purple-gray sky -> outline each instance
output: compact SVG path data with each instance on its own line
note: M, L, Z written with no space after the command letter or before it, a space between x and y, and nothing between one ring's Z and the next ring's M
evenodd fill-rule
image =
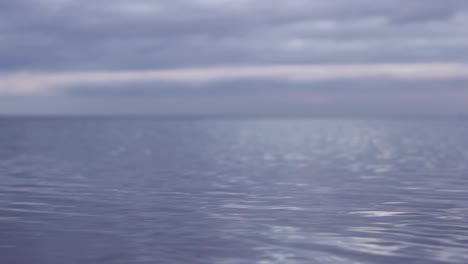
M0 114L272 114L363 115L386 114L449 114L468 113L468 0L313 0L99 0L89 1L67 0L16 0L0 2Z

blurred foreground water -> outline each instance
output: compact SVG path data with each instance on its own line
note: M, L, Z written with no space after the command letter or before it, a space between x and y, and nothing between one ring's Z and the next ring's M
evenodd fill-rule
M138 118L0 118L0 263L44 264L121 263L260 263L468 263L468 123L460 121L415 120L208 120Z

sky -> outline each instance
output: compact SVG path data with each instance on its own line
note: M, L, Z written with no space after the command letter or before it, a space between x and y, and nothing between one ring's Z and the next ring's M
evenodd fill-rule
M449 115L468 114L468 1L459 0L242 0L17 0L0 2L0 115L120 114L140 114L223 115L227 114L256 115Z

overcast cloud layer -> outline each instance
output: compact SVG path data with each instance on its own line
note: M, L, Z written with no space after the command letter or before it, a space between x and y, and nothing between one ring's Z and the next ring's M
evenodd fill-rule
M147 105L140 113L224 113L249 112L337 113L359 108L361 112L377 110L391 113L391 105L398 104L409 113L442 112L454 113L468 111L467 81L468 75L468 0L316 0L292 0L288 1L266 0L102 0L88 1L66 0L16 0L0 2L0 113L20 113L37 112L53 102L58 106L43 113L79 113L94 109L96 113L119 113L138 105ZM275 69L289 67L289 71L277 73ZM160 77L169 71L174 72L171 78ZM93 105L85 111L78 106ZM389 69L383 74L379 71L383 66ZM226 104L218 104L222 97ZM118 104L114 96L120 96Z

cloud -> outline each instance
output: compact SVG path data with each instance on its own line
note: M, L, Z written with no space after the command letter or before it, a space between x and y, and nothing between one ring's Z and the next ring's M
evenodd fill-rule
M406 99L428 111L435 103L442 112L444 104L453 110L462 108L467 79L468 39L468 2L463 0L345 0L293 0L289 1L271 0L95 0L91 5L75 0L16 0L0 2L0 98L4 104L0 111L11 111L16 103L17 111L32 110L40 105L52 111L79 111L79 105L86 105L95 112L128 109L132 103L138 111L177 112L170 104L185 104L185 112L221 111L225 105L224 111L274 111L276 102L284 112L302 110L309 113L315 104L330 112L359 108L359 101L368 112ZM25 106L26 101L33 104L36 99L36 106ZM450 100L459 102L460 107L452 105ZM44 99L43 94L57 99ZM28 99L20 100L18 94ZM383 103L386 98L393 102ZM409 104L405 109L412 110Z
M140 82L155 81L193 84L202 85L215 81L245 79L262 79L271 80L280 79L292 83L316 81L360 79L371 78L420 80L457 79L468 79L468 64L440 64L382 64L340 65L274 65L231 67L196 68L182 69L141 71L79 72L51 73L17 73L0 75L0 92L7 94L36 94L53 93L55 88L97 83L97 84L108 83L112 85L128 82Z
M384 91L374 92L358 90L350 91L342 90L331 92L318 91L311 89L296 89L288 90L275 89L267 91L222 93L185 93L151 96L118 96L100 95L48 96L6 96L0 97L0 110L1 114L22 115L72 115L102 114L106 115L123 114L187 115L258 115L281 116L338 116L342 117L396 115L410 116L415 115L455 115L468 112L468 92L464 90L430 90L421 91L413 90L407 91L384 89Z
M448 63L444 64L371 64L349 65L276 65L174 69L170 70L90 72L38 73L6 74L0 77L0 91L4 96L0 96L0 112L15 114L33 113L38 114L189 114L214 115L226 114L245 115L337 115L341 116L356 115L374 115L455 114L468 112L468 65Z
M169 68L204 67L216 65L283 64L312 63L346 63L459 62L466 61L468 55L465 48L468 43L466 24L468 20L467 1L449 0L445 1L431 0L391 0L307 1L303 0L281 1L262 0L248 1L167 0L159 1L137 0L132 1L116 0L98 0L88 5L72 0L3 1L0 5L0 71L46 71L141 70Z

